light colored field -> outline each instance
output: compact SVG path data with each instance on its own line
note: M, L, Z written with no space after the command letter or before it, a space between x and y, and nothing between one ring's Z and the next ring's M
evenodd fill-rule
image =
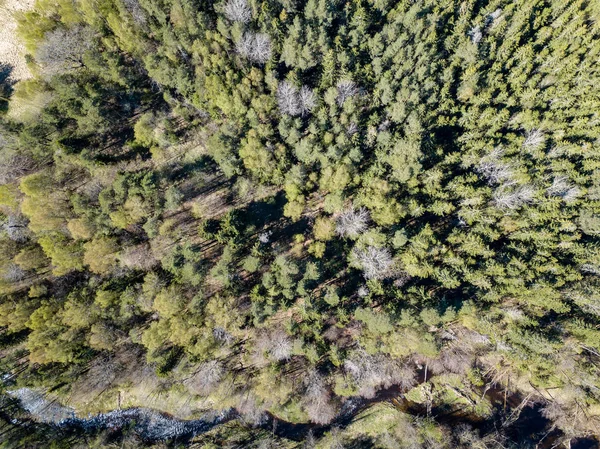
M14 18L14 12L21 11L31 8L35 0L0 0L0 62L12 66L11 78L16 81L29 78L31 77L24 58L24 49L22 44L17 40L16 31L16 22Z

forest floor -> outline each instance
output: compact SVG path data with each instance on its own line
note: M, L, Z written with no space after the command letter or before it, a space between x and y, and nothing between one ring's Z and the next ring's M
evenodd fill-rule
M27 66L24 55L24 48L17 38L16 32L17 24L14 16L16 12L27 10L33 6L34 0L0 0L0 63L9 65L11 69L11 79L14 81L30 78L31 74Z

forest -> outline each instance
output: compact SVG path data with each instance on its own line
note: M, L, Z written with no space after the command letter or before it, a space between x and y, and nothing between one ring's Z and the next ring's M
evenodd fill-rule
M14 81L9 64L0 65L0 449L73 448L439 449L598 448L600 436L600 0L36 0L33 8L17 13L17 32L31 77Z

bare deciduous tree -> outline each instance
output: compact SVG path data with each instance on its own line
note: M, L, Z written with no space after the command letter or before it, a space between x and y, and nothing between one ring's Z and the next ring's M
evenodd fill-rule
M259 406L255 397L250 394L244 396L241 400L238 405L238 410L242 415L244 421L252 425L257 426L265 422L267 417L264 411Z
M260 365L266 362L264 358L265 353L272 359L279 361L287 360L291 357L292 349L292 342L288 335L282 329L277 329L269 333L264 332L259 335L254 346L256 354L254 358L256 363Z
M303 449L314 449L316 446L316 440L313 433L312 429L309 429L304 442L303 445Z
M533 202L535 194L535 190L533 186L529 185L523 185L516 188L511 188L515 183L509 183L502 186L495 191L493 195L493 201L498 208L506 210L514 210L525 204L528 204Z
M514 321L518 321L523 319L526 317L522 310L521 310L516 307L513 307L509 308L504 311L506 316L512 320Z
M304 86L299 90L292 84L286 81L282 81L279 85L277 94L278 104L281 112L292 116L301 115L306 116L315 107L316 103L313 91L309 87Z
M139 25L144 25L147 21L147 16L144 10L140 5L138 0L122 0L124 5L127 10L131 15L135 23Z
M233 22L248 23L252 18L252 10L248 4L246 0L228 0L224 8L224 12L227 18Z
M10 282L18 282L25 278L26 274L22 268L15 264L11 263L3 270L2 277L5 281Z
M277 96L279 108L282 113L287 114L293 116L300 114L300 107L297 88L287 81L283 81L278 85Z
M270 334L270 342L268 350L269 353L275 360L280 361L286 360L291 357L292 347L292 343L288 335L282 330L277 330Z
M366 230L369 219L369 212L364 208L357 209L359 210L351 209L341 213L337 220L336 230L337 234L343 237L356 238L363 232Z
M0 158L0 184L6 184L18 179L31 171L35 168L35 164L32 159L22 154L6 154L4 157Z
M347 126L346 131L347 135L351 137L352 136L357 133L358 133L359 129L357 124L354 122L352 122Z
M534 129L526 133L526 138L522 146L526 149L532 149L544 144L546 139L544 133L538 129Z
M111 387L118 376L124 376L124 366L118 361L116 357L104 355L99 355L92 360L87 366L87 370L85 374L76 380L73 386L76 391L78 391L78 396L91 401Z
M575 301L581 308L587 312L595 315L600 317L600 301L597 296L587 295L587 296L577 292L573 292L568 296Z
M314 93L311 89L303 85L299 93L299 106L301 115L305 116L311 112L316 105L316 101Z
M53 75L74 68L80 67L84 64L82 58L84 54L92 45L93 32L89 27L77 26L69 29L57 29L47 32L44 36L44 40L38 47L35 55L37 60L42 66L48 75Z
M398 271L400 272L395 273L395 278L393 284L394 286L399 288L403 286L409 281L411 280L411 276L407 273L403 271Z
M331 395L322 377L318 373L314 372L306 376L305 385L306 389L305 391L303 403L311 421L322 425L330 423L336 416L335 408L331 402Z
M579 434L595 434L598 428L597 421L593 419L586 413L582 413L581 403L585 403L586 395L581 388L571 385L563 390L564 397L554 399L548 402L541 410L543 416L553 422L554 425L562 430L565 434L564 439L569 440Z
M9 215L6 221L3 226L4 229L8 238L16 242L23 242L27 240L30 234L29 228L27 227L28 221L26 217L18 215Z
M567 191L562 195L562 198L565 203L569 204L573 202L580 196L581 196L581 192L579 188L575 186L573 186Z
M329 439L329 449L345 449L344 440L343 434L339 427L333 427L330 432Z
M490 345L491 341L488 336L474 331L465 332L461 339L461 343L466 344L473 347L484 346Z
M548 195L561 197L566 203L570 203L576 200L580 196L581 192L579 188L569 183L567 176L558 176L555 177L551 186L547 190Z
M273 232L270 230L269 230L259 234L258 239L261 243L265 244L269 243L270 239L271 236Z
M377 130L381 132L386 131L388 130L391 124L391 122L389 119L385 119L378 125Z
M480 174L487 180L490 185L502 183L503 182L512 179L514 175L513 168L507 163L503 162L500 160L504 153L504 152L501 148L497 147L489 154L483 157L475 169Z
M464 348L454 346L444 349L440 354L438 360L442 365L444 370L455 373L463 374L473 365L473 356L464 350Z
M241 36L239 40L236 44L236 49L239 54L245 57L250 59L253 51L254 39L254 34L250 32L246 32Z
M349 80L343 80L337 83L337 89L338 93L337 98L337 102L340 107L344 104L347 99L352 97L358 94L359 90L357 86L353 81Z
M258 449L277 449L280 447L277 442L277 441L274 437L270 436L266 436L265 438L260 441L256 447Z
M415 370L407 365L404 365L381 354L373 355L368 354L365 350L359 349L344 361L344 369L347 375L351 377L359 389L358 395L371 399L379 388L387 388L393 385L399 385L403 390L407 390L416 384Z
M596 265L592 264L585 264L581 265L580 270L582 273L591 274L596 276L600 276L600 267Z
M473 44L478 45L481 40L483 36L480 26L474 26L468 33L469 37L470 37Z
M129 268L147 271L151 268L156 265L157 261L149 244L147 243L143 243L138 245L125 248L119 256L120 261L123 266Z
M417 384L416 372L415 367L407 364L403 364L395 368L393 372L392 383L399 386L402 390L407 391L409 390Z
M550 158L556 158L561 156L565 154L566 150L564 146L554 146L548 151L547 156Z
M498 351L512 351L513 347L507 343L501 340L498 340L496 343L496 347Z
M270 59L272 50L271 39L267 34L261 33L245 32L236 45L237 51L243 56L254 62L262 64L266 63Z
M363 250L354 249L353 254L360 266L366 279L384 279L393 275L393 259L389 250L385 248L379 248L370 246Z
M502 9L498 8L487 16L485 22L485 26L486 28L490 26L490 25L494 25L497 20L502 14Z
M213 328L213 337L218 341L226 345L229 345L233 343L234 339L233 335L232 335L223 328L221 327L217 327Z
M286 339L282 339L274 341L273 346L270 352L274 359L278 361L281 361L289 359L291 355L292 345L290 339L284 338Z
M374 362L373 357L366 356L368 357L352 358L347 359L344 363L344 368L347 374L351 376L359 389L358 394L366 398L370 398L375 397L376 389L383 381L382 377L383 373L380 366Z
M221 363L217 360L213 360L208 362L203 363L191 378L187 379L186 382L187 387L194 393L205 396L211 393L217 386L222 379L225 371Z

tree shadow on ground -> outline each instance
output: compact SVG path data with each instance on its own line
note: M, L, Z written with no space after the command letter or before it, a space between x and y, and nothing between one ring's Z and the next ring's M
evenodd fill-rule
M13 71L13 66L9 64L1 63L0 61L0 114L5 113L8 109L9 101L11 96L13 92L14 80L12 80L11 75Z

